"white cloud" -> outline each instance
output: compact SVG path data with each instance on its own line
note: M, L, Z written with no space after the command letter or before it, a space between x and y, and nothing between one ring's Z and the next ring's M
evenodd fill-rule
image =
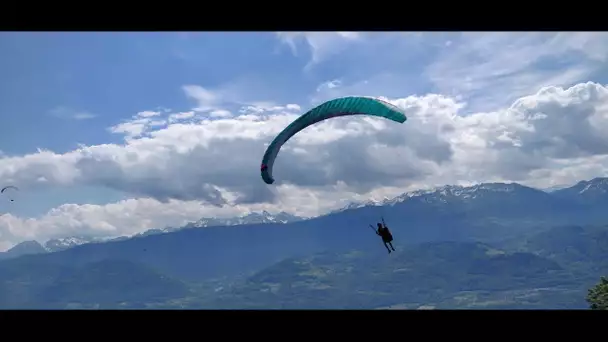
M319 92L325 92L330 91L333 89L338 88L342 86L342 81L335 79L336 80L327 81L322 83L317 87L316 91Z
M395 195L409 189L445 184L503 180L517 181L545 188L605 174L608 163L608 138L604 137L608 124L608 89L597 83L575 83L595 78L603 70L608 49L605 33L465 33L280 33L275 35L298 56L310 52L305 78L292 83L309 87L311 103L287 103L298 100L275 101L273 86L247 73L216 88L188 84L181 89L193 103L191 111L159 109L141 112L107 129L124 137L123 143L85 146L63 154L45 150L19 157L0 154L0 176L5 182L29 189L83 184L116 189L134 198L106 205L65 205L37 218L22 218L7 214L0 216L0 248L25 239L44 239L73 234L122 235L162 226L175 225L204 216L230 216L250 210L283 210L310 216L354 201ZM266 186L260 179L258 166L264 150L273 137L296 117L323 100L344 95L386 96L407 110L409 119L404 125L365 117L338 118L307 128L284 146L275 165L276 185ZM53 114L65 118L88 118L77 111L60 108Z
M87 111L80 111L67 107L61 106L53 109L48 113L53 116L63 119L84 120L92 119L97 116Z
M313 96L313 102L325 100L330 97L349 95L382 95L396 97L404 94L433 92L464 99L468 104L468 112L496 110L507 105L520 97L537 91L543 87L554 85L567 87L588 80L603 82L607 79L592 79L600 75L607 76L606 59L608 55L608 36L605 32L529 33L375 33L357 33L356 39L349 39L337 34L321 33L319 37L328 44L313 43L317 33L292 33L278 36L281 42L295 46L300 39L306 42L313 52L309 67L313 65L317 68L323 67L334 72L340 72L341 86L332 88L325 86L324 90Z
M150 129L156 127L162 126L166 124L167 120L158 120L157 118L164 113L160 111L143 111L134 115L131 120L118 124L109 128L108 130L113 133L122 134L128 139L140 137ZM182 113L177 113L169 116L170 123L174 116L181 118Z
M601 33L584 32L576 33L465 33L454 39L447 50L437 55L437 59L425 71L440 93L464 96L469 98L476 97L476 107L480 109L495 109L508 103L519 97L536 91L542 87L554 85L568 86L586 79L604 65L608 51L608 35Z
M136 114L137 117L146 118L154 117L157 116L161 115L161 112L159 111L143 111Z
M126 200L101 206L88 204L84 205L66 204L52 210L42 217L35 219L23 219L7 214L0 217L0 243L8 241L33 239L44 240L55 237L74 236L112 236L131 235L152 228L171 226L178 226L206 215L214 215L213 207L206 207L197 202L185 202L172 200L163 204L153 199L140 198ZM224 214L229 213L230 209L222 211ZM238 207L231 212L238 213ZM4 247L0 244L0 248Z
M175 225L207 215L230 215L248 210L283 210L311 216L354 200L395 195L409 189L433 185L503 180L516 181L540 187L547 187L605 174L608 163L608 88L597 83L582 83L570 88L548 87L514 102L512 106L497 111L461 116L466 104L442 95L411 96L391 101L406 110L409 120L401 125L385 120L365 117L335 118L308 128L284 145L275 165L276 186L266 186L260 179L258 166L265 147L275 135L301 113L299 106L261 103L244 107L237 116L218 118L183 116L186 123L177 121L160 128L149 126L136 131L112 129L127 135L126 143L88 146L63 154L43 151L19 157L0 157L0 178L22 188L82 184L102 186L130 193L137 198L107 205L64 205L37 219L23 219L6 214L0 217L0 241L7 243L35 237L41 239L73 233L120 235L166 225ZM175 114L164 113L152 116L156 121ZM142 115L134 115L133 122L141 124Z
M171 122L171 123L186 119L194 118L195 116L195 112L193 111L187 111L189 112L185 112L172 114L169 116L169 122Z
M211 111L209 115L213 118L224 118L231 117L232 115L232 113L230 111L226 110L213 110L215 111Z
M206 111L213 110L220 100L220 96L217 94L202 87L197 85L187 85L182 88L188 97L197 101L198 106L194 111Z
M361 39L361 33L355 32L281 32L276 34L281 42L287 44L291 49L294 54L298 55L298 42L300 39L306 42L311 50L311 59L307 67L310 67L315 64L321 62L327 58L337 54L340 52L351 43Z

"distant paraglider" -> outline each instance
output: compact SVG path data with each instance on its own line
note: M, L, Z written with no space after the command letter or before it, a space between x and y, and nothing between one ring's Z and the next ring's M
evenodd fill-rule
M365 115L381 117L400 123L404 123L407 119L403 111L399 108L387 102L377 99L369 97L345 97L328 101L318 106L307 112L294 121L278 134L269 146L264 154L261 166L261 174L262 178L266 184L270 184L274 183L274 179L272 175L273 165L279 151L284 144L293 136L307 127L327 119L337 117L355 115Z
M5 196L12 202L14 201L15 193L19 190L17 187L13 186L4 186L0 191L1 194Z

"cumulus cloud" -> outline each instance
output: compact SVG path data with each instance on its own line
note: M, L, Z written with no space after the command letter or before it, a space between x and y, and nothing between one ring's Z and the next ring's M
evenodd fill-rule
M206 207L197 201L185 202L172 200L164 203L148 198L139 198L126 200L105 205L87 205L65 204L36 219L21 219L10 214L6 214L0 217L0 250L4 247L10 247L10 242L16 241L37 239L43 241L49 238L71 236L100 236L98 237L132 235L154 227L178 226L206 215L216 215L212 207ZM219 214L239 213L238 208L234 207L223 211Z
M608 89L600 83L582 83L604 68L607 41L601 33L554 34L402 33L390 34L341 32L333 33L280 33L275 36L298 56L310 52L305 78L297 85L311 87L296 103L273 101L260 82L248 81L247 76L213 88L190 83L181 89L192 105L179 110L153 109L140 112L106 129L124 139L117 143L84 146L64 153L42 150L22 156L0 154L0 178L24 190L83 185L110 188L129 195L131 199L105 205L65 204L38 218L23 218L8 214L0 216L0 249L26 239L44 239L73 235L120 236L165 226L177 226L204 216L232 216L254 210L286 211L306 216L325 212L353 201L390 197L411 189L446 184L466 184L485 181L514 181L545 188L606 174L608 141L604 133L608 127ZM273 171L278 183L268 187L260 180L259 162L268 144L286 125L312 106L330 98L349 95L380 96L406 110L409 120L403 124L365 117L336 118L305 129L283 146ZM61 117L76 118L75 111L64 108Z
M276 186L266 186L260 179L258 165L265 148L274 136L302 112L298 105L251 104L230 117L214 117L175 113L142 112L134 116L132 121L143 126L134 131L114 128L115 132L125 134L125 143L87 146L62 154L44 150L20 157L0 157L0 177L21 187L81 184L102 186L130 193L137 198L103 206L93 205L65 205L38 219L23 219L8 215L0 216L1 241L12 241L37 236L54 236L73 232L118 235L160 226L179 224L205 215L232 214L258 209L281 210L311 215L326 211L354 200L395 195L406 190L422 186L487 181L516 181L539 187L548 187L604 174L608 165L608 139L604 133L608 128L608 87L591 82L578 84L570 88L546 87L533 94L516 100L510 107L491 112L459 115L467 104L443 95L432 94L387 100L406 110L409 120L401 125L387 120L358 117L332 119L304 130L283 147L275 165ZM143 119L172 121L163 127L142 124Z

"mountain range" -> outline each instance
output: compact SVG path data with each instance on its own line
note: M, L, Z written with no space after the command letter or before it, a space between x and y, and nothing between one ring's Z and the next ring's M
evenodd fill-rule
M462 308L471 309L536 309L540 308L581 309L586 307L585 292L597 279L598 272L607 272L608 250L587 252L583 248L574 253L564 252L571 239L575 239L580 247L596 245L598 235L603 235L602 243L608 245L608 227L581 227L569 226L550 229L551 234L535 235L517 247L496 246L475 242L433 242L404 246L388 257L382 253L354 251L337 253L332 252L318 253L309 256L286 259L260 271L228 289L211 296L209 300L189 303L187 307L223 309L438 309ZM550 238L554 234L560 238Z
M230 218L202 218L195 222L189 223L183 227L172 228L172 227L150 229L132 236L109 237L103 238L99 237L75 236L51 239L42 244L34 240L21 242L5 252L0 252L0 259L4 259L23 255L62 251L80 245L92 243L99 243L113 241L119 241L131 238L166 233L182 229L193 228L201 228L213 226L228 226L248 224L279 223L287 223L299 221L305 218L282 212L274 215L266 211L259 213L254 212L241 216Z
M144 264L122 259L107 259L76 265L61 264L45 258L22 257L0 263L0 308L7 309L208 309L452 309L586 309L585 294L598 280L598 274L608 273L608 226L559 226L525 238L491 245L477 242L432 242L404 245L388 256L379 249L375 251L350 250L338 252L328 251L284 259L243 277L224 278L195 282L164 274Z
M67 251L79 245L86 249L113 250L124 245L126 254L132 244L137 245L155 244L165 239L174 239L192 235L193 239L186 244L197 246L199 237L205 241L219 239L227 244L225 251L233 253L234 241L242 241L245 245L239 246L237 254L257 251L262 246L269 245L267 256L273 251L291 250L295 253L305 253L332 248L345 248L363 246L377 242L371 239L368 225L384 217L394 233L403 241L414 242L450 240L488 241L513 237L530 232L539 227L560 224L589 224L605 222L608 218L608 211L604 210L608 203L608 178L596 178L588 181L582 181L571 187L554 191L550 193L515 183L485 183L467 187L459 186L445 186L433 189L408 192L394 198L376 202L353 203L342 209L322 216L307 219L285 213L273 214L266 212L250 214L235 218L202 218L183 227L155 229L130 237L107 239L72 237L50 240L43 246L31 241L25 242L2 254L3 258L50 252ZM248 243L242 239L250 235L253 240ZM210 250L220 249L221 245L213 245ZM281 246L276 245L275 241L281 241Z
M445 186L428 190L419 190L402 194L394 198L386 198L380 201L369 200L364 202L353 202L340 209L329 212L333 214L357 208L379 206L393 206L413 198L430 203L468 202L489 193L502 191L507 192L526 189L537 190L522 186L516 183L507 184L495 183L486 183L468 187L458 186ZM226 226L271 223L290 223L300 221L306 218L283 212L274 215L266 211L259 213L253 212L242 216L230 218L202 218L195 222L189 223L183 227L174 228L170 227L151 229L133 236L134 237L165 233L182 229L193 228L200 228L214 226ZM597 197L600 201L599 205L603 205L602 200L606 201L608 189L608 178L596 178L589 181L581 181L571 187L562 186L541 190L566 200L565 205L569 198L578 203L588 201L594 201ZM106 238L79 236L52 239L40 246L31 241L23 242L20 247L15 246L11 255L31 254L43 252L54 252L85 244L127 239L132 237L126 236L111 238ZM535 196L539 195L538 190Z
M244 279L286 260L300 260L319 253L335 253L339 256L354 250L364 253L386 253L378 239L368 226L384 217L394 235L396 248L409 248L430 243L451 242L461 244L484 244L522 248L518 243L545 234L544 243L551 240L551 232L558 226L592 226L608 222L608 178L597 178L587 181L582 181L571 187L548 192L513 183L486 183L468 187L446 186L430 190L416 191L378 202L354 203L340 210L314 218L302 218L283 213L275 215L265 212L232 219L206 218L179 228L153 230L136 236L81 244L56 251L49 250L33 242L23 243L4 253L4 260L0 262L0 285L3 269L18 270L57 268L57 274L75 274L71 281L82 276L85 269L112 261L125 267L142 267L156 275L161 279L172 278L189 283L209 284L221 279ZM553 245L538 243L534 253L553 259L553 254L542 254ZM556 237L559 248L563 248L564 241ZM589 249L588 238L583 246ZM573 236L566 238L577 242ZM570 235L580 233L569 231ZM601 265L592 269L602 269ZM46 279L56 279L49 275Z

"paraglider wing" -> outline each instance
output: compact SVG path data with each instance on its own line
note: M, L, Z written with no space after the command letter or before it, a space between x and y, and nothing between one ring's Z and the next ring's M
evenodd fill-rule
M272 175L273 165L278 153L282 146L293 136L307 127L324 120L335 117L355 115L367 115L385 118L400 123L404 123L407 119L403 111L399 108L387 102L378 99L367 97L345 97L328 101L318 106L307 112L294 121L275 137L264 154L261 166L261 176L266 184L270 184L274 183L274 179Z
M0 193L4 193L6 190L11 189L18 190L18 188L14 186L7 186L1 189L3 190L0 190Z

